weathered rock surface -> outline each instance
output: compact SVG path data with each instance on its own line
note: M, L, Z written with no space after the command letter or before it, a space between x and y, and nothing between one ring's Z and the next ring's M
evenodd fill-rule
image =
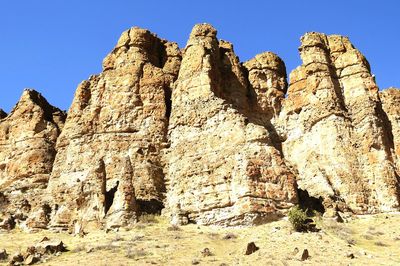
M390 88L380 92L380 96L382 103L383 109L387 115L390 122L390 127L392 134L394 145L394 157L397 163L397 173L400 173L400 89L396 88Z
M325 207L362 213L366 213L396 210L399 205L399 183L392 154L393 140L387 117L382 108L378 93L378 88L371 73L367 60L350 42L348 38L336 35L327 36L320 33L308 33L301 38L302 44L299 48L303 64L291 73L287 99L283 103L283 108L278 125L283 131L283 152L285 157L298 172L297 179L299 188L307 191L309 195L323 200Z
M300 55L304 63L291 73L288 88L285 64L276 54L265 52L242 64L236 55L231 43L217 39L217 31L209 24L198 24L193 29L185 49L180 51L177 44L163 40L144 29L132 28L123 33L113 51L103 60L103 72L79 84L66 119L65 113L52 106L37 92L27 89L9 115L0 109L0 229L10 230L16 225L27 228L47 228L69 230L82 234L94 228L115 228L132 225L141 213L165 213L176 224L194 223L220 225L251 225L265 222L285 215L288 208L297 203L333 215L347 211L360 214L399 210L400 192L400 94L398 89L379 91L366 59L345 37L311 32L301 38Z
M81 83L77 90L63 131L57 142L57 154L48 190L53 194L53 205L56 209L50 226L65 228L74 226L78 228L105 225L112 228L111 219L117 223L125 223L114 217L116 213L134 221L135 214L125 215L120 212L137 210L148 212L161 212L165 192L163 172L160 160L160 151L166 144L167 127L170 110L169 98L171 84L177 75L180 63L180 52L176 44L162 40L148 31L137 28L133 28L123 33L116 46L103 62L103 72Z
M219 43L216 37L216 30L211 26L204 23L194 26L183 55L182 64L172 94L172 111L169 125L170 147L164 157L166 161L166 178L168 182L167 204L174 223L186 223L191 221L203 224L232 225L258 223L283 215L286 209L293 205L297 199L294 176L286 166L277 149L273 146L267 128L252 121L250 105L250 101L247 97L249 88L242 68L233 52L232 46L225 42Z
M35 216L37 212L43 213L43 219L48 219L49 213L46 213L47 209L46 205L42 200L52 169L54 159L56 154L55 147L56 142L63 126L66 114L60 110L52 106L45 100L41 94L33 90L25 90L17 104L8 116L0 120L0 219L5 220L13 219L19 221L24 222L31 217ZM28 225L31 228L41 228L40 221L36 220Z

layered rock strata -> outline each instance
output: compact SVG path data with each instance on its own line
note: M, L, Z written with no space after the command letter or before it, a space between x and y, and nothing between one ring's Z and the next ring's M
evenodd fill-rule
M9 115L0 119L0 208L1 216L6 219L13 219L22 226L26 226L32 228L45 228L50 216L50 209L42 199L45 194L47 185L52 169L54 159L56 155L55 145L58 137L64 124L66 114L60 110L50 105L41 94L33 90L25 90L22 95L19 101Z
M162 210L165 191L163 170L160 160L160 150L165 147L170 109L169 97L171 84L177 75L180 63L180 52L176 44L162 40L147 30L133 28L123 33L113 51L103 60L103 72L81 83L77 90L63 131L57 142L57 154L48 190L53 194L55 212L51 222L52 227L69 228L73 226L80 228L86 228L118 225L121 221L112 216L114 212L136 210L145 212L158 213ZM88 196L77 201L74 197L83 194ZM134 222L135 215L121 215L132 218L130 223ZM93 199L92 194L96 195Z
M195 223L209 225L254 225L282 217L291 206L298 204L331 214L341 211L363 214L399 210L400 184L400 92L394 88L379 92L367 60L345 37L311 32L301 38L300 55L304 63L291 73L288 88L285 64L278 56L270 52L261 53L243 64L236 55L231 43L217 39L217 31L209 24L198 24L193 28L185 49L180 51L177 44L163 40L145 29L133 28L123 33L114 49L103 61L103 71L79 85L66 119L66 114L48 103L40 94L27 89L9 115L0 109L0 228L10 229L16 224L26 228L49 228L83 233L94 229L130 226L143 213L164 213L176 224Z
M297 181L300 189L306 190L310 195L324 201L325 207L362 213L370 213L395 210L399 207L399 183L392 154L393 140L387 117L383 111L378 92L378 88L372 75L367 60L350 42L346 37L316 33L308 33L301 38L302 44L299 48L303 64L291 73L287 99L283 102L283 110L280 116L280 127L284 129L283 153L285 157L298 172Z
M169 125L170 147L164 157L166 161L166 178L168 182L167 204L174 223L196 222L202 224L232 225L255 224L276 218L284 214L285 210L294 204L297 199L295 177L286 166L278 151L272 144L268 130L252 120L248 84L245 73L233 51L232 45L217 40L216 31L211 25L199 24L194 27L183 54L182 64L172 94L172 111ZM271 108L268 102L264 104L263 92L259 91L259 99L266 109Z

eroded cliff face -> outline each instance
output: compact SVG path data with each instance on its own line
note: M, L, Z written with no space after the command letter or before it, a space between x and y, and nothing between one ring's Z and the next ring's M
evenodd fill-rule
M19 102L9 116L0 109L0 227L17 222L23 227L60 229L78 232L101 228L115 228L132 224L143 213L164 213L176 224L194 223L220 225L247 225L258 224L282 217L291 206L299 204L332 214L341 211L361 214L399 210L400 135L400 93L397 88L379 92L366 59L344 36L308 33L301 38L300 55L304 63L291 73L288 88L285 63L272 52L261 53L245 63L240 62L231 43L217 39L217 32L210 24L198 24L193 28L185 49L181 51L176 44L161 39L144 29L132 28L123 33L114 49L103 61L103 72L79 84L64 126L65 114L52 106L39 94L30 90L25 91Z
M393 138L386 113L382 109L382 104L379 97L378 90L366 59L345 37L334 35L329 36L318 33L308 33L301 38L302 44L299 48L303 64L291 73L287 99L285 99L279 123L284 132L283 151L285 158L298 170L297 179L299 188L305 190L312 196L323 199L325 207L342 210L350 210L357 213L369 213L396 210L399 205L399 183L393 159Z
M116 46L103 62L103 72L81 83L76 92L64 129L57 142L57 154L48 190L52 193L55 213L52 218L51 226L65 228L73 226L78 229L96 227L109 227L135 222L135 215L128 215L132 210L156 213L161 211L165 194L164 176L160 158L160 150L167 145L167 130L170 107L169 98L171 84L177 75L180 63L180 52L176 44L162 40L147 30L133 28L123 33ZM124 222L112 217L117 208L127 218ZM78 200L72 195L79 196Z
M168 189L167 204L174 223L196 222L202 224L234 225L258 223L276 218L282 215L286 209L296 203L297 199L294 176L286 166L279 153L272 144L268 129L252 120L251 113L248 82L242 67L233 52L232 45L225 42L218 42L215 29L205 23L194 27L184 52L179 75L174 87L172 97L172 111L169 125L170 147L165 154ZM260 90L257 98L265 109L270 108L269 102L263 102L264 92Z
M66 114L60 110L52 106L44 99L42 95L33 90L25 90L17 104L8 116L4 115L0 122L0 211L3 218L11 214L20 222L22 227L41 228L46 228L50 214L49 206L43 201L43 197L46 193L46 188L52 169L54 159L56 154L55 145L64 123Z
M400 89L396 88L390 88L380 92L380 96L382 103L383 109L387 115L390 122L389 129L391 130L394 144L394 158L396 161L397 169L397 173L400 174Z

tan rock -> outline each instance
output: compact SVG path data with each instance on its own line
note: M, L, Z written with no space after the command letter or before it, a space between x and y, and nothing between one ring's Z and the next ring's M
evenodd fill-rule
M171 94L170 87L179 70L180 60L180 52L177 45L160 39L145 29L133 28L123 33L116 47L104 60L102 73L81 83L77 90L63 131L57 143L57 155L48 189L54 196L53 206L58 208L52 219L52 227L72 227L76 223L78 228L89 222L95 226L106 223L108 218L113 219L107 211L120 212L132 208L126 201L136 200L139 210L146 212L161 212L165 191L164 176L160 159L160 151L166 144L168 122L170 110L169 95ZM99 161L104 161L104 169L102 173L105 184L95 176L91 177L91 173L95 172ZM73 199L79 194L78 187L82 187L85 191L84 199L79 204ZM121 173L121 169L126 169L126 158L132 162L129 173ZM113 199L101 199L105 194L118 191ZM105 186L103 194L99 191ZM132 180L122 180L124 177ZM134 183L132 188L129 182Z
M179 75L172 93L172 111L169 126L169 133L171 145L164 157L166 162L167 198L167 210L172 216L173 223L186 223L191 221L202 224L233 225L255 224L276 218L284 214L286 209L296 202L295 177L286 166L278 151L272 146L267 128L251 122L252 117L245 115L251 113L248 105L236 106L250 101L246 98L247 82L231 46L225 42L219 43L216 37L216 30L208 24L198 24L193 29L184 52ZM228 60L232 72L227 71Z
M244 65L248 71L248 78L254 91L256 102L252 104L255 111L261 114L266 119L271 120L274 116L278 116L281 110L281 103L285 96L287 90L286 73L286 68L284 63L278 56L271 52L267 52L257 55L252 59L244 63Z
M310 196L323 199L325 207L349 210L360 213L369 213L396 210L399 205L398 199L399 187L390 148L394 144L390 138L391 131L387 126L388 122L378 96L378 89L370 72L369 65L364 56L349 42L348 38L335 35L328 36L314 32L303 35L300 53L304 64L291 73L288 97L284 102L278 127L283 128L285 141L282 143L284 156L298 172L297 181L300 189L307 190Z
M52 168L55 155L55 145L57 138L61 131L66 116L64 112L50 105L42 95L33 90L25 90L22 95L19 101L8 116L0 120L0 195L1 215L10 214L18 217L17 221L22 222L36 211L42 209L44 204L43 197Z
M382 102L382 106L390 122L391 123L387 126L390 127L392 133L390 137L393 138L394 150L394 157L397 163L397 174L400 175L400 89L394 88L390 88L384 90L380 92L380 98Z
M67 230L83 236L91 230L104 228L108 230L133 225L141 213L165 213L175 225L191 222L209 225L250 225L262 223L284 216L289 208L297 203L325 213L325 217L349 218L349 213L373 213L399 210L400 183L400 94L398 88L379 92L366 58L352 45L347 37L311 32L301 38L300 54L303 64L291 72L289 89L284 62L275 53L265 52L242 64L235 54L232 43L217 39L217 32L210 24L198 24L193 29L185 49L181 52L177 44L159 38L145 29L131 28L123 33L112 51L103 61L103 71L79 85L64 125L65 113L52 106L37 92L27 89L9 115L0 109L0 229L10 230L16 225L30 229L54 229Z

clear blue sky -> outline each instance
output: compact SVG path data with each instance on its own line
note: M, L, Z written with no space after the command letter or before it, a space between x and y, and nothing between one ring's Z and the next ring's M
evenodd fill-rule
M400 0L379 1L359 0L315 1L283 1L235 1L203 0L199 1L113 0L106 1L96 0L11 0L0 2L0 107L9 112L19 98L24 88L33 88L41 92L52 104L64 109L69 108L77 85L92 74L100 73L102 60L115 44L122 31L133 26L146 28L156 33L161 37L178 43L180 47L184 47L192 27L195 23L206 22L211 23L217 28L219 38L233 42L236 53L244 61L263 51L274 51L285 61L288 73L301 63L297 51L300 36L308 31L318 31L330 34L336 33L349 36L352 41L366 56L370 63L380 88L400 85Z

